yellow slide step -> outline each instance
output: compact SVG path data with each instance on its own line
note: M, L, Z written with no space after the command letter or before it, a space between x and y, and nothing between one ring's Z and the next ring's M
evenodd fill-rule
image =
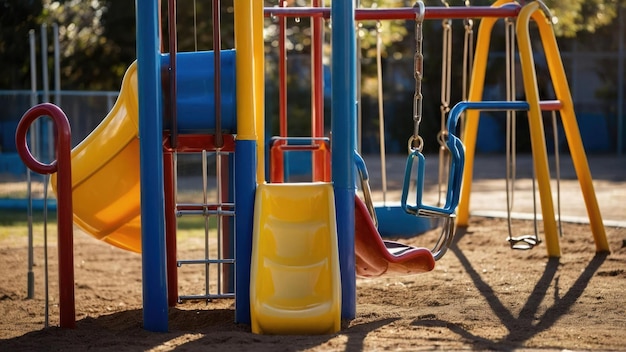
M252 333L260 334L331 334L340 330L341 320L341 288L333 187L328 183L294 183L292 184L263 184L258 187L255 201L250 293Z

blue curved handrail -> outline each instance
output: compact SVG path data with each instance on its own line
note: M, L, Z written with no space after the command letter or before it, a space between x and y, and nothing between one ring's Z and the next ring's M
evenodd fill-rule
M498 111L517 110L529 110L529 104L524 101L502 101L468 102L464 101L456 104L450 111L447 126L448 132L445 146L449 150L451 158L449 169L445 203L441 207L423 204L422 197L424 189L425 167L425 158L420 150L412 150L407 159L401 201L402 208L408 213L415 215L430 216L450 216L455 212L459 202L463 171L465 160L465 148L460 138L455 135L461 115L466 110ZM408 205L407 201L414 165L417 161L416 180L416 200L414 205Z

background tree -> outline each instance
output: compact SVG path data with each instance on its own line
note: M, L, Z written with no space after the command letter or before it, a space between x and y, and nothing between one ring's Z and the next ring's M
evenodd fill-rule
M41 0L0 0L0 89L30 89L28 50L28 29L38 30L41 23L58 23L60 31L62 89L118 90L124 73L135 57L136 38L134 2L125 0ZM625 0L574 0L568 1L546 0L546 4L559 19L554 28L563 43L574 40L581 42L589 50L616 50L616 16L620 5L625 6ZM384 46L382 53L385 67L392 62L407 68L401 78L392 80L384 71L386 112L394 128L389 132L397 139L406 139L407 122L412 113L412 61L414 46L413 21L383 21L380 35ZM295 65L297 54L310 54L310 32L308 19L293 19L288 19L287 38L291 65L297 69L289 75L291 117L298 129L307 130L310 107L310 94L303 85L307 73L304 64ZM213 50L211 3L192 0L178 2L177 9L178 49L182 51ZM439 130L441 50L441 21L426 21L424 27L425 73L424 88L429 94L424 114L436 116L423 123L433 130ZM377 131L375 46L377 33L375 21L359 23L358 34L361 51L362 86L365 128ZM268 93L275 89L277 28L275 21L266 18L265 29L267 63ZM233 0L222 0L222 48L233 48ZM608 83L598 94L604 97L615 96L616 67L603 61L598 66L598 74ZM413 6L414 0L358 0L358 7L378 8ZM453 67L460 67L463 25L459 20L453 23ZM460 74L457 70L453 73L452 102L460 99ZM162 0L163 40L167 44L167 1ZM492 42L492 50L498 51L503 42L496 30ZM288 0L289 6L310 6L311 0ZM487 6L493 2L489 0L469 0L470 5ZM426 6L445 6L444 1L426 0ZM465 0L450 0L446 3L451 6L465 6ZM264 0L265 7L277 6L278 0ZM270 103L268 114L275 114L274 106ZM331 0L324 0L326 7L331 5ZM479 21L475 20L474 29L478 29ZM326 29L328 44L330 30Z
M119 89L123 73L135 56L135 20L133 3L125 1L76 1L56 1L44 0L44 12L41 20L51 23L58 23L62 62L62 79L63 89L115 90Z
M68 0L44 0L40 1L26 0L0 0L0 19L2 26L0 33L0 51L2 63L0 67L0 88L5 89L25 89L29 86L28 61L28 30L33 29L39 30L40 23L59 23L61 37L63 76L63 89L116 89L126 68L135 59L135 21L134 2L123 0L94 0L90 1ZM560 36L571 36L584 32L593 33L595 29L614 22L620 0L574 0L568 1L546 0L547 5L559 20L554 26ZM185 1L178 3L179 50L194 50L197 41L200 50L212 49L210 2ZM411 30L401 21L383 21L382 39L385 47L383 55L390 53L396 58L410 53ZM372 57L375 43L375 22L363 22L359 32L365 58ZM223 1L222 19L224 36L223 47L232 47L232 0ZM289 21L291 43L303 43L293 48L306 53L309 49L307 42L299 40L309 32L303 29L305 21ZM389 7L412 6L415 1L405 0L359 0L359 7ZM290 6L310 6L309 0L290 0ZM490 0L472 0L471 5L490 5ZM461 0L449 0L449 6L462 6L466 3ZM428 0L426 6L444 6L442 1ZM265 0L265 6L275 6L277 1ZM325 0L326 6L330 6L330 0ZM272 30L266 30L271 37ZM167 3L163 1L164 10Z
M0 0L0 89L25 89L30 81L29 63L27 59L29 51L29 31L33 28L38 28L40 23L38 19L42 11L42 5L40 1L22 1Z

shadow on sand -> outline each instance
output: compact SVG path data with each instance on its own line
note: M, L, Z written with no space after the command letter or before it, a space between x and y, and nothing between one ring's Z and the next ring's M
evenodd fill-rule
M417 320L413 321L413 326L434 326L445 327L470 342L476 349L503 350L511 350L522 347L526 341L543 331L547 330L569 310L581 296L592 278L607 258L608 254L604 253L597 253L565 294L559 293L559 279L557 275L560 263L558 258L549 258L544 272L537 282L517 317L499 300L493 288L484 280L458 246L458 242L466 233L466 228L458 228L455 241L450 250L459 260L470 277L476 288L483 296L491 309L502 324L508 330L508 334L499 340L495 341L470 333L460 325L437 319L429 320ZM540 305L548 293L550 286L554 286L554 304L546 310L542 315L538 315Z
M295 335L291 336L259 335L251 333L249 325L234 323L234 309L198 310L186 310L171 308L169 312L169 331L165 333L148 332L142 328L143 312L139 309L125 311L95 318L88 317L77 321L76 329L64 329L53 327L31 332L19 337L0 341L0 351L50 351L54 350L73 351L84 351L88 350L109 351L165 350L170 351L221 350L300 351L315 347L323 346L338 335ZM371 332L398 319L384 319L377 321L361 324L348 328L346 321L340 334L347 337L347 341L340 342L341 346L329 346L330 349L344 348L351 351L360 351L364 349L364 339Z

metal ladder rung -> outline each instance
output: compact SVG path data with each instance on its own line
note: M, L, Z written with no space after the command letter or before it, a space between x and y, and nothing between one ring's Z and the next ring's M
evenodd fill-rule
M234 203L203 204L201 203L181 203L176 205L176 215L180 217L180 216L185 215L207 215L230 216L235 216Z
M179 217L186 215L207 215L228 216L233 216L235 215L235 211L231 210L207 210L209 211L201 210L177 210L176 212L176 216Z
M198 259L196 260L178 260L177 262L177 266L180 267L183 265L187 265L208 264L234 264L236 260L232 259Z
M235 207L234 203L204 203L206 204L200 203L178 203L176 206L179 208L190 209L203 208L216 209L220 207L230 209Z
M198 295L191 295L179 296L177 301L181 302L185 300L210 300L214 299L231 298L235 298L235 294L233 293L222 293L224 294L220 294Z

